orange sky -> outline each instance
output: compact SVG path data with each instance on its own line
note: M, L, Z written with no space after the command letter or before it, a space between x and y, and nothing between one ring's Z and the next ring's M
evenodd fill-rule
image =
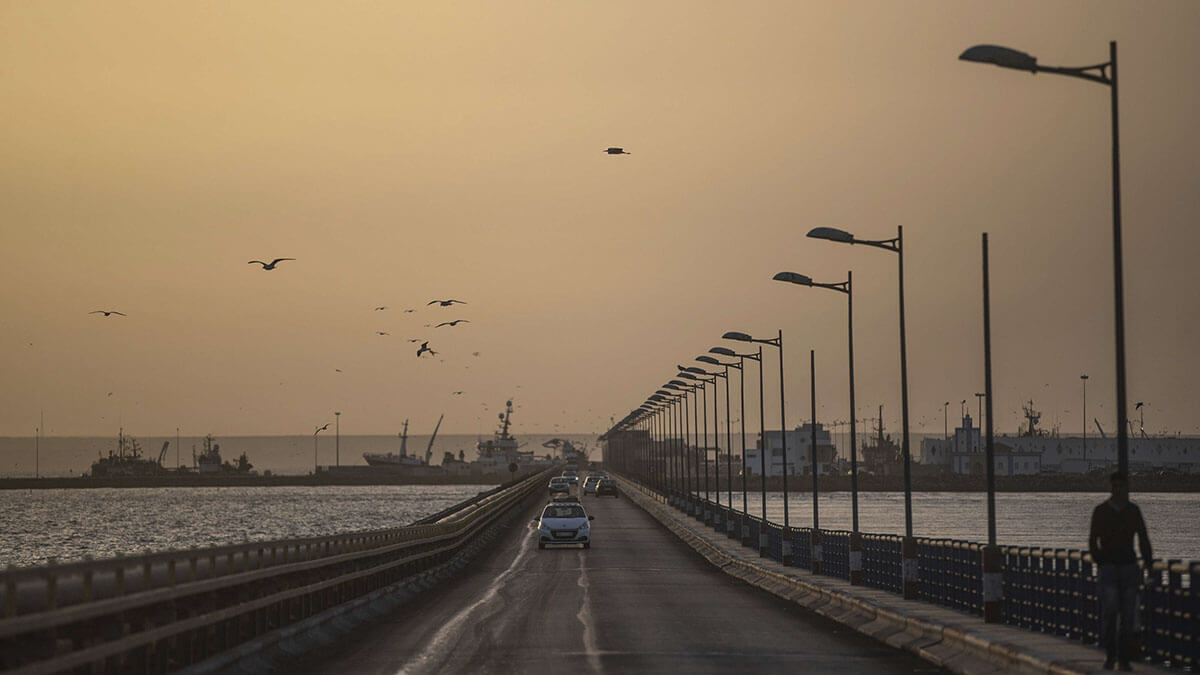
M958 53L976 43L1002 44L1036 54L1044 64L1084 65L1107 60L1109 39L1119 41L1130 402L1146 401L1146 430L1198 434L1196 263L1200 243L1199 4L1192 2L850 2L158 3L108 2L0 4L0 309L0 435L32 435L43 410L49 434L172 433L304 433L341 411L343 433L395 433L402 419L445 419L444 433L486 433L507 396L519 404L517 432L603 431L729 330L786 333L789 422L808 417L808 348L817 349L819 418L846 419L845 308L841 296L769 281L788 269L831 282L854 270L859 416L883 404L889 428L899 415L894 255L804 238L810 227L828 225L883 239L905 226L912 420L916 430L942 431L942 405L983 391L979 233L991 233L996 424L1014 430L1026 398L1069 433L1081 429L1079 374L1089 373L1088 416L1113 429L1113 383L1109 91L1098 84L959 62ZM428 338L440 357L418 360L409 338ZM297 257L265 273L247 259ZM470 303L445 310L424 305L443 296ZM454 318L471 320L452 329L423 326ZM628 148L630 156L605 156L610 144ZM89 315L95 309L118 309L128 317Z

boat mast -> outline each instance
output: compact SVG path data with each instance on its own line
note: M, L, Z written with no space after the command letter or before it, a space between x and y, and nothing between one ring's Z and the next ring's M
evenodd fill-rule
M403 457L407 456L406 444L407 438L408 418L404 422L403 431L399 434L401 439L400 456Z

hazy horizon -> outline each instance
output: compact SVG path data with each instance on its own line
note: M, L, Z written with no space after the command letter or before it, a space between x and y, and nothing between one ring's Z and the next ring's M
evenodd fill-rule
M980 234L990 235L995 426L1015 430L1030 399L1047 429L1115 433L1109 89L1096 83L962 62L957 55L974 44L999 44L1029 52L1046 65L1081 66L1107 61L1109 40L1118 41L1129 410L1136 430L1144 413L1146 433L1200 434L1197 302L1200 196L1199 2L897 2L696 4L681 2L393 4L169 4L116 0L102 3L7 3L0 7L0 90L7 118L0 132L0 310L0 436L29 437L44 421L46 435L107 436L121 426L151 437L182 429L226 429L226 435L304 435L341 414L342 435L395 433L404 417L429 428L445 412L444 434L488 434L511 398L515 434L602 433L730 330L785 337L788 427L810 417L808 349L816 350L818 420L828 426L848 419L844 296L771 281L776 272L793 271L834 283L853 270L857 418L882 415L890 433L900 427L895 255L804 237L813 226L841 227L865 238L890 238L903 225L912 431L937 434L983 391ZM777 354L766 349L767 426L779 426ZM751 367L745 402L757 408L756 371ZM246 261L294 258L269 271ZM438 355L415 356L425 339ZM1081 373L1089 376L1083 415Z

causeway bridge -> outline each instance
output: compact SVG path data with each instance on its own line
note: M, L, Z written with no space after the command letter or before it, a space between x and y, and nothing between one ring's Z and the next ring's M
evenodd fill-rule
M1002 550L999 606L985 616L983 562L978 544L864 534L855 558L862 571L851 580L851 543L845 533L780 527L696 496L655 489L636 472L622 471L619 499L587 497L583 502L595 519L592 549L537 549L533 522L544 503L548 473L527 476L414 525L368 533L226 546L7 570L1 574L4 614L0 621L0 668L13 673L96 672L280 672L327 673L540 672L559 667L577 672L710 672L786 670L804 672L1087 672L1099 669L1104 655L1095 645L1095 584L1089 558L1078 551ZM1200 633L1200 595L1194 582L1200 563L1156 563L1144 593L1145 656L1135 670L1195 671ZM915 583L905 584L905 569L915 568Z

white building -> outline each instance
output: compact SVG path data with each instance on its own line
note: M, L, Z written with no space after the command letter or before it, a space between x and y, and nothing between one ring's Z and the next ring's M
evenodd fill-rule
M1039 473L1084 473L1095 470L1115 470L1117 463L1116 439L1109 437L996 435L993 440L997 475L1006 476ZM1200 437L1129 437L1129 463L1131 472L1169 470L1189 474L1200 474ZM966 474L982 473L985 450L979 429L973 428L971 417L967 414L951 439L925 439L921 446L921 464L939 466L952 473Z
M787 432L786 441L788 475L810 475L812 458L811 452L812 428L811 424L805 424ZM827 474L836 471L839 465L836 456L836 449L831 441L830 433L819 422L816 426L818 474ZM784 455L782 442L783 438L779 431L767 430L766 434L767 448L767 457L766 468L768 477L783 476ZM761 435L755 447L746 449L746 459L747 471L750 476L761 476L762 461L761 456L762 439Z

